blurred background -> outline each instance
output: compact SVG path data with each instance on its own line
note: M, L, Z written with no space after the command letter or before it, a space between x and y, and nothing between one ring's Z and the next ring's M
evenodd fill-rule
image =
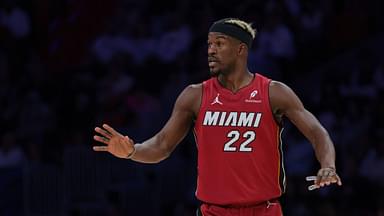
M201 82L209 77L207 62L207 31L213 21L227 17L237 17L253 23L258 32L249 57L249 67L251 71L260 73L287 84L300 96L307 108L317 116L333 138L337 152L337 169L344 183L343 187L332 187L309 192L305 176L315 174L319 167L310 144L287 120L283 137L288 189L282 200L286 216L330 216L343 215L384 216L384 206L384 2L380 0L253 0L226 2L219 0L166 0L162 1L140 0L81 0L0 0L0 216L7 216L52 216L120 216L124 215L179 216L193 215L199 203L194 196L196 176L196 150L193 135L189 134L168 159L156 165L146 165L115 158L107 154L92 152L94 127L106 122L139 142L155 134L169 117L176 97L188 84Z

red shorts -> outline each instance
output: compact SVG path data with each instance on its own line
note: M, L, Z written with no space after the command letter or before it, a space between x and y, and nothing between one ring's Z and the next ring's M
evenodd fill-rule
M283 216L280 203L277 201L272 201L270 202L266 202L255 206L243 207L224 207L215 205L207 204L202 204L200 208L201 214L204 216Z

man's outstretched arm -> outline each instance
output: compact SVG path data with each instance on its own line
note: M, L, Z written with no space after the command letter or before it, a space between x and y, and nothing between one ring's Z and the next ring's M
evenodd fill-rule
M104 124L102 129L98 127L94 129L102 136L97 135L93 137L95 140L106 144L106 146L95 146L94 151L107 151L116 156L122 158L129 158L135 161L145 163L157 163L168 157L175 148L187 134L200 105L201 95L201 85L190 85L180 94L175 103L173 111L168 121L165 125L156 135L142 143L135 144L130 138L119 133L109 126Z
M305 109L302 103L295 93L287 86L281 82L272 81L270 85L270 98L273 111L276 115L286 116L304 135L311 143L314 149L317 159L321 166L316 179L314 179L316 187L320 187L334 183L341 185L341 181L339 177L336 173L335 160L335 151L333 143L327 131L326 130L315 117L312 113Z

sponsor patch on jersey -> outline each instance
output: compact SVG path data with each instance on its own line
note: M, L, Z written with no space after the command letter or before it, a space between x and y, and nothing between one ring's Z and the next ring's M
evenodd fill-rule
M261 100L256 98L257 94L258 96L258 92L259 91L256 90L252 91L248 99L245 99L245 102L250 103L259 103L263 102Z

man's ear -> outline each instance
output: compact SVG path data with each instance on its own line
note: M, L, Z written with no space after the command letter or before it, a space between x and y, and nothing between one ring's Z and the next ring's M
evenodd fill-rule
M247 44L241 43L240 42L238 49L238 55L243 55L247 52L248 48L246 45Z

